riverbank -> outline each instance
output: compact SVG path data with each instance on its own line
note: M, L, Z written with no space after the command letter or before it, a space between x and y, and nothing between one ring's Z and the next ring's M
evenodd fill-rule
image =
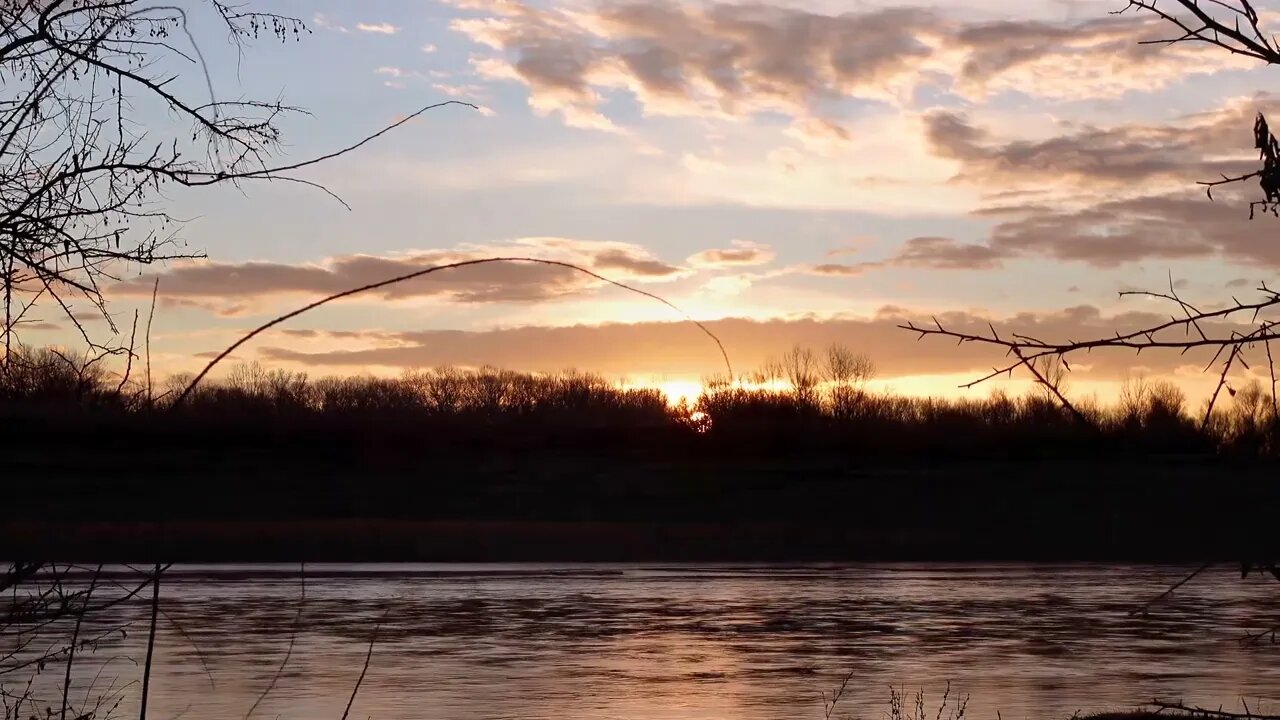
M109 560L161 556L177 560L559 561L1078 560L1175 562L1280 557L1280 540L1263 519L1280 514L1273 421L1235 412L1203 426L1151 399L1147 409L1101 414L1085 425L1041 397L950 403L852 392L821 398L729 388L702 397L697 409L668 407L655 393L621 390L585 376L536 377L498 372L440 373L391 381L360 378L312 384L301 399L266 391L271 383L208 389L197 404L161 410L107 388L56 402L21 396L0 404L5 501L0 541L16 555Z
M0 542L15 555L104 560L163 557L175 560L242 561L292 560L397 561L571 561L1068 560L1192 562L1280 556L1280 545L1264 519L1280 514L1280 493L1273 461L1236 462L1201 456L1021 459L874 458L833 451L746 450L735 452L652 445L598 446L594 452L552 447L487 449L482 446L443 448L375 441L312 445L264 443L154 445L140 450L87 440L73 450L24 444L7 453L6 507Z
M1212 558L1235 563L1252 552L1247 544L1213 536L1181 541L1173 532L1152 537L1150 542L1081 533L1066 527L1033 536L999 529L966 533L916 528L872 529L821 524L771 523L670 523L419 521L376 519L286 520L262 521L67 521L11 520L0 525L0 543L13 557L44 557L85 562L95 561L268 562L869 562L886 561L987 562L1050 562L1073 561L1183 563Z
M1277 556L1276 536L1264 519L1280 512L1280 491L1270 464L1234 465L1184 458L1107 461L1000 462L864 461L843 457L762 460L721 458L662 460L639 457L461 453L427 462L385 455L369 465L317 462L304 456L275 455L268 462L244 453L194 459L176 452L167 463L156 457L108 462L74 454L34 464L11 460L12 476L39 480L11 484L0 543L16 556L108 560L160 558L195 561L840 561L913 560L1194 562Z

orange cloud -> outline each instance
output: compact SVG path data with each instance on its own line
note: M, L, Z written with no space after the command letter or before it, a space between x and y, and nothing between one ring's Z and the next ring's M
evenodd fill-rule
M160 274L163 301L227 314L229 302L237 307L253 298L284 294L329 295L439 265L494 256L533 256L573 263L602 272L614 279L633 281L661 281L683 276L684 270L656 259L642 247L624 243L580 241L562 238L525 238L508 245L470 246L454 250L433 250L385 256L351 255L329 258L319 263L295 265L254 261L239 263L197 262L178 264ZM545 300L580 292L601 284L598 280L567 267L521 263L495 263L459 268L385 287L377 295L386 299L441 297L463 302L513 302ZM114 285L108 292L120 296L150 296L154 276L143 276Z
M614 376L696 377L725 371L715 344L689 323L646 323L559 327L519 327L467 332L452 331L376 332L372 342L361 341L357 349L307 351L292 347L264 347L260 353L268 360L329 368L471 366L489 364L524 371L553 371L573 367ZM899 308L886 308L871 318L823 318L761 320L727 319L705 323L722 340L738 372L748 371L795 344L818 348L838 342L870 355L885 377L984 373L1004 358L997 349L965 344L919 341L917 335L897 327L909 320L930 325L933 319ZM1048 313L1025 313L997 319L973 311L939 314L937 319L952 330L987 333L989 319L1004 333L1016 332L1047 340L1104 336L1165 321L1168 316L1154 310L1105 315L1095 307L1081 306ZM1088 356L1089 367L1076 369L1077 377L1098 381L1121 379L1134 367L1133 353L1100 351ZM1201 369L1210 357L1195 350L1184 356L1173 353L1143 353L1142 363L1154 375Z
M817 265L809 268L809 272L819 275L836 276L858 276L870 270L892 266L950 270L972 270L998 267L1005 256L998 250L987 245L964 243L945 237L924 236L908 239L891 258L885 260L850 264L832 263Z
M622 270L633 276L646 277L669 277L679 273L680 269L672 265L626 250L614 249L604 251L597 254L594 259L594 267L606 270Z
M726 268L756 266L768 264L776 258L776 254L766 245L747 241L735 240L732 248L710 249L693 254L688 258L688 262L695 267L708 268Z

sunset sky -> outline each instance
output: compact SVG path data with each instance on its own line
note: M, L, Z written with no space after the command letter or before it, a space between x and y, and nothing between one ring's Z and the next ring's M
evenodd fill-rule
M1279 220L1248 220L1247 200L1261 192L1252 185L1209 202L1194 181L1253 168L1252 116L1273 107L1274 71L1208 47L1138 45L1170 34L1149 16L1109 14L1122 0L973 0L910 6L893 0L693 3L490 0L346 2L277 2L273 7L306 20L314 33L299 43L259 42L238 55L217 33L199 41L221 96L280 97L313 113L287 121L284 158L300 159L339 148L429 103L458 98L481 106L439 108L354 153L301 174L340 195L353 210L308 187L278 184L168 193L176 215L189 218L181 237L209 260L130 272L109 294L122 316L148 303L154 276L161 277L152 353L164 371L190 369L258 322L322 295L448 260L510 254L567 260L657 294L712 325L740 370L798 342L818 346L837 340L871 356L888 385L911 392L943 392L999 360L999 354L916 338L896 325L935 314L958 326L999 325L1050 338L1084 338L1167 316L1172 308L1116 294L1126 288L1167 289L1171 274L1183 294L1206 305L1248 295L1280 265ZM585 369L642 382L688 382L723 368L714 345L667 307L558 267L488 266L433 276L317 311L259 339L237 356L315 373L395 372L407 367L493 364L523 370ZM1075 385L1104 392L1136 366L1130 355L1098 355L1076 369ZM1141 368L1194 381L1199 357L1143 355ZM66 327L31 334L30 341L57 341Z

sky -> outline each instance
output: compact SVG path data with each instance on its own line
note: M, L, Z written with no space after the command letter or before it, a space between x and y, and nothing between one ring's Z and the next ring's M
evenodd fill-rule
M154 279L160 279L151 353L161 373L189 370L257 324L329 293L443 262L500 254L569 261L667 300L717 332L737 370L747 370L799 343L819 348L836 341L870 356L884 385L899 391L950 394L1001 359L997 352L915 337L897 326L938 316L957 328L996 326L1060 339L1109 334L1169 316L1170 308L1119 291L1176 287L1187 298L1209 306L1248 294L1280 266L1279 220L1247 218L1253 185L1207 198L1195 181L1254 167L1253 114L1275 107L1273 70L1209 47L1139 44L1170 35L1156 19L1120 10L1121 0L978 0L912 4L890 0L718 2L700 3L501 0L283 1L262 5L305 20L312 32L296 43L259 42L240 51L215 32L195 33L218 97L281 98L310 112L286 119L282 160L300 160L341 148L430 103L471 102L434 109L358 150L298 174L338 194L350 209L314 188L284 183L166 192L185 243L208 259L127 270L107 295L122 318L149 304ZM670 307L562 267L490 265L442 273L321 308L256 339L235 356L314 374L384 373L447 364L547 371L575 368L634 383L686 385L725 368L715 345ZM1107 395L1136 372L1206 385L1199 357L1101 354L1075 366L1072 386ZM198 93L204 80L187 74L179 86ZM66 334L52 323L44 333L51 342Z

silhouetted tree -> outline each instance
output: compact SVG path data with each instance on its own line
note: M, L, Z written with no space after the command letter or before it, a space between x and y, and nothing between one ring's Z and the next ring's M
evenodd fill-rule
M797 345L782 356L781 365L783 376L789 383L794 393L803 400L813 400L816 396L816 390L821 378L819 362L816 354L810 349Z
M0 332L7 365L18 331L38 304L54 306L96 351L122 351L97 342L85 329L75 305L83 301L111 324L102 289L125 267L196 256L175 235L177 220L164 209L165 186L199 187L252 180L274 180L316 185L288 173L354 149L380 134L328 155L279 166L270 159L282 140L280 119L299 110L277 101L219 98L192 28L215 23L238 46L265 35L284 42L310 32L300 20L274 13L249 11L222 0L203 0L181 7L134 0L13 0L0 4L0 303Z
M825 379L832 383L847 385L861 385L875 377L876 371L874 364L865 354L856 353L845 345L833 344L827 347L825 358Z

